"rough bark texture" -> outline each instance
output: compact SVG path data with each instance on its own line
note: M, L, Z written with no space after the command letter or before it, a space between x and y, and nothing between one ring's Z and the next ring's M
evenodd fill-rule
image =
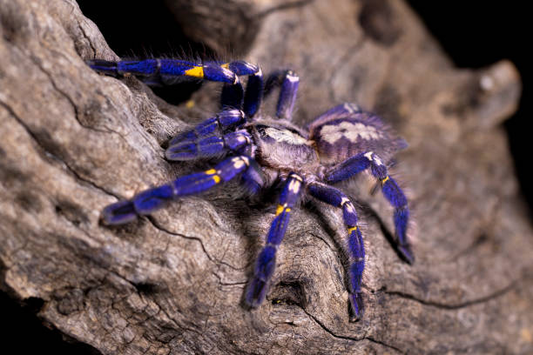
M278 266L267 302L256 311L245 310L240 303L253 261L274 213L267 204L248 202L229 186L201 197L182 199L150 217L115 229L98 223L103 206L195 169L191 164L170 164L164 160L161 146L168 137L211 113L216 103L199 104L212 96L209 85L198 95L195 109L175 108L162 102L133 77L119 80L94 74L83 62L89 58L117 59L94 24L82 15L74 0L0 0L0 251L2 287L19 299L40 298L45 303L38 316L70 337L89 344L103 354L260 353L495 353L527 354L533 351L532 229L520 199L502 121L514 111L520 92L520 78L511 63L503 61L481 71L456 69L412 13L401 1L300 1L286 5L273 1L239 1L236 9L216 15L231 19L238 10L252 25L244 38L239 31L224 33L225 44L247 39L248 60L262 64L265 71L283 66L294 68L302 78L296 122L303 125L328 108L344 101L357 102L380 113L411 145L399 155L395 174L408 188L411 207L416 218L415 265L409 267L397 257L385 236L391 228L391 214L379 193L361 212L367 249L367 266L364 279L365 314L361 322L349 323L342 254L337 247L345 234L340 213L319 204L304 206L295 213L278 258ZM187 32L203 42L219 22L205 23L188 27ZM202 2L192 2L190 14L183 10L178 14L182 18L206 12Z

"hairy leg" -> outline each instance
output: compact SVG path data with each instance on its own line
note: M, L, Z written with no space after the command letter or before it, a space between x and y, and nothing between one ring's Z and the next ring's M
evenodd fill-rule
M115 203L106 207L103 212L103 218L105 223L113 225L126 223L136 219L140 215L146 215L151 213L162 207L169 201L181 197L198 194L207 190L215 186L229 181L246 170L250 164L251 158L246 156L235 156L227 159L215 166L215 168L181 177L167 184L146 190L138 194L131 199Z
M299 82L299 78L297 74L289 69L284 71L278 71L270 74L267 80L266 87L268 88L268 92L274 87L279 86L280 90L277 103L276 112L276 118L291 120L297 96Z
M232 132L224 135L214 135L203 138L196 141L191 141L171 146L166 150L165 155L168 160L175 161L191 160L193 159L217 157L229 152L244 153L245 148L251 146L251 136L246 130L241 130L236 132Z
M376 154L370 152L365 152L348 159L327 173L325 177L326 182L333 184L347 179L369 168L373 176L379 180L383 194L387 200L394 208L394 214L393 219L395 227L395 233L399 251L407 262L411 264L414 262L414 256L407 237L407 232L409 221L409 210L407 204L407 199L401 189L393 178L389 175L386 167Z
M338 207L343 209L343 217L348 233L347 245L349 253L350 262L349 271L349 286L351 313L351 321L354 321L361 317L363 312L363 303L361 295L361 287L362 277L365 265L365 251L363 237L358 224L358 219L356 211L350 199L341 191L333 187L324 184L314 183L308 184L308 190L311 195L317 199L333 206Z
M276 258L276 252L284 237L289 222L291 210L297 202L302 190L303 180L298 174L291 173L287 178L279 198L279 203L277 208L276 215L271 225L265 244L257 258L252 279L248 285L245 298L245 301L248 306L254 308L258 306L264 301L269 285L270 280L275 270Z

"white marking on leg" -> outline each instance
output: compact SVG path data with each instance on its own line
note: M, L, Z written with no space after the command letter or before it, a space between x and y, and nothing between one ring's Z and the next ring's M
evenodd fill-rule
M349 213L353 214L355 213L355 209L352 203L349 200L349 202L346 206L346 208Z
M239 169L243 167L244 165L248 165L248 159L244 157L236 157L232 159L233 166L235 169Z
M348 203L351 201L346 197L342 197L341 202L341 204L339 205L344 206L344 204Z
M288 80L292 83L297 82L299 82L299 78L295 73L291 72L288 72L286 76L287 80Z
M294 193L296 194L298 193L300 189L301 183L299 180L295 179L292 179L290 183L288 189Z
M345 110L349 112L350 113L354 113L355 111L352 107L352 105L348 103L345 103L343 106Z

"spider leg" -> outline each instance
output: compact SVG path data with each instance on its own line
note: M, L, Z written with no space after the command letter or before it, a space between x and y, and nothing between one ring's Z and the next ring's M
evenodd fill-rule
M236 132L232 132L224 135L215 135L206 137L198 140L179 143L171 146L166 150L165 155L168 160L175 161L191 160L192 159L216 157L228 152L245 152L242 150L251 144L251 136L246 130L241 130Z
M263 95L263 75L259 66L243 61L234 61L227 64L222 64L238 76L248 76L248 80L246 85L246 89L244 92L240 82L236 84L226 84L224 85L221 97L221 103L223 108L230 107L241 109L245 112L246 116L252 118L257 112L260 106Z
M93 69L98 72L114 76L121 76L127 73L137 76L142 80L147 79L150 83L157 80L163 84L171 85L178 81L180 77L201 79L211 81L235 84L239 82L237 75L229 69L217 63L212 62L201 64L183 60L167 59L154 59L123 61L109 61L97 59L87 61L88 65Z
M194 142L202 138L217 134L221 134L228 129L243 124L245 120L243 111L235 109L230 109L228 110L224 110L220 112L214 117L208 119L199 124L191 130L179 134L170 140L169 147L178 144L183 143Z
M317 129L315 128L323 125L329 121L339 118L347 117L351 115L357 114L363 112L361 108L357 104L353 103L349 103L345 102L330 109L320 115L313 120L308 126L309 131L313 132Z
M170 85L177 83L181 78L194 78L225 83L221 97L222 108L231 108L242 109L248 117L253 117L259 109L263 93L263 75L259 66L243 61L234 61L229 63L207 62L201 64L183 60L167 59L152 59L132 61L109 61L96 59L87 61L88 65L97 72L118 77L128 73L135 75L149 85L157 84ZM238 76L249 76L245 92Z
M311 195L317 199L333 206L338 207L343 209L343 218L348 230L348 246L350 261L349 274L350 286L349 290L352 315L351 321L354 321L361 317L363 312L363 303L361 295L361 288L362 276L365 265L365 253L363 237L357 224L358 220L356 211L352 203L348 197L338 189L323 184L315 183L308 184L308 190Z
M298 175L294 173L290 173L286 180L282 191L280 195L276 215L272 223L266 239L265 245L261 251L256 261L253 277L248 286L245 297L245 303L250 307L254 308L260 305L264 300L269 286L269 282L274 272L276 255L277 249L282 241L286 231L289 222L291 209L294 207L301 193L303 179Z
M371 174L380 181L383 194L388 201L394 208L394 215L393 219L395 227L395 232L398 246L398 250L408 263L412 264L414 261L414 256L407 238L407 232L409 217L409 210L407 204L407 199L395 180L389 175L386 167L376 154L371 151L366 153L361 153L348 159L326 174L325 179L327 183L333 184L347 179L366 169L370 168Z
M241 178L241 183L245 190L252 195L258 195L265 182L264 175L258 163L254 159L250 159L250 166L242 173Z
M277 103L276 114L276 118L291 120L292 118L292 114L296 100L299 83L299 77L293 70L286 70L284 71L278 71L269 75L266 85L268 94L272 87L279 85L280 87L280 91Z
M346 160L340 164L336 166L331 170L326 173L325 177L325 181L329 184L334 184L345 180L369 168L372 161L369 157L368 153L360 153Z
M146 215L151 213L164 206L167 201L181 197L198 194L207 190L215 186L229 181L246 170L250 164L251 158L246 156L235 156L227 159L215 166L215 168L202 172L180 177L173 181L164 185L146 190L138 194L129 200L117 202L106 207L103 212L103 218L105 223L113 225L126 223L135 219L140 215Z

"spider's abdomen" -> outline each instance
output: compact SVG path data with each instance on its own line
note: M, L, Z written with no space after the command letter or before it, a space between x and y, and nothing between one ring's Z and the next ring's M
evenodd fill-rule
M252 132L257 149L255 158L263 164L261 165L266 165L277 170L298 171L302 171L315 166L319 163L317 153L313 146L313 142L309 140L296 130L289 126L282 125L278 122L277 124L260 123L253 126Z
M360 153L369 152L373 152L387 161L395 151L405 148L406 144L404 140L395 136L387 125L384 124L378 116L372 113L361 110L357 105L351 104L345 104L336 107L326 112L317 118L310 126L310 139L314 140L319 154L321 163L324 164L336 164Z

